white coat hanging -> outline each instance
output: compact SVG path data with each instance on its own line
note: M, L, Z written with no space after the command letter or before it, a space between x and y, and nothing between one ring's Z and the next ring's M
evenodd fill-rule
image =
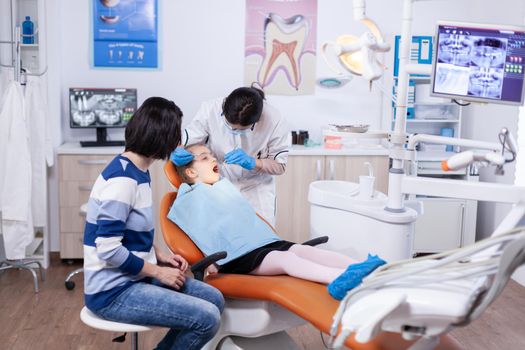
M34 226L38 227L42 227L46 226L47 220L47 201L46 197L47 177L47 173L46 163L50 147L47 114L47 104L43 96L45 92L39 77L28 77L25 94L25 108L31 158L32 178L31 205L33 221ZM51 161L51 166L53 157L49 157Z
M7 259L25 259L25 247L32 242L34 235L30 206L31 192L31 161L27 128L24 106L24 98L21 85L13 81L8 86L3 99L4 103L0 111L0 209L2 213L2 221L4 242Z

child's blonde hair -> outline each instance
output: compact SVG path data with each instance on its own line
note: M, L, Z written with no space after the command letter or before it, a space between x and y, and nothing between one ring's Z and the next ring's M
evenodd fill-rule
M192 185L194 184L194 181L186 174L186 170L192 167L194 161L192 160L191 162L185 165L181 166L175 166L177 173L179 176L182 182L185 183ZM191 153L190 150L193 146L197 146L196 145L192 145L192 146L185 147L186 150Z

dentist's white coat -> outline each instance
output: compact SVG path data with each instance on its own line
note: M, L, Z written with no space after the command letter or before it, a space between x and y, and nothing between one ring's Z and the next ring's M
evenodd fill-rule
M186 146L198 143L206 143L221 165L221 175L229 179L241 192L248 200L257 212L273 226L275 222L275 183L274 176L283 174L286 166L290 142L289 129L284 119L276 109L265 102L260 120L255 125L254 130L241 135L234 135L225 123L225 119L222 115L222 98L204 102L194 118L183 134L182 144ZM223 163L225 154L237 148L241 148L249 155L261 160L263 164L263 169L249 171L237 165Z
M47 226L47 166L52 166L54 161L49 129L50 123L47 118L48 114L45 86L39 77L33 77L29 76L26 86L25 97L25 110L27 118L27 128L29 136L29 142L31 158L32 174L31 207L32 211L33 225L39 227L43 227Z
M4 101L0 113L0 210L2 214L2 222L5 251L7 259L25 259L25 247L32 242L34 235L31 213L31 161L24 103L22 88L19 83L12 81L8 86L4 95L0 100Z

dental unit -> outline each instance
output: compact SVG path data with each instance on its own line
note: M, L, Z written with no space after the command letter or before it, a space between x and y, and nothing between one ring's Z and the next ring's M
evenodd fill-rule
M412 350L435 349L439 342L439 337L456 327L467 325L484 311L502 291L514 271L525 262L525 217L525 187L488 183L475 183L466 181L416 177L414 171L418 157L416 146L421 142L458 146L469 149L457 154L442 162L443 171L460 169L476 164L483 166L495 166L495 174L502 174L505 165L515 160L518 148L512 135L506 127L500 130L498 143L422 134L407 135L406 128L409 74L421 74L430 75L432 67L410 63L411 28L413 16L412 7L415 0L404 0L399 57L398 91L395 101L396 117L393 130L384 133L391 146L388 195L381 210L390 215L402 217L412 210L404 203L410 194L514 204L512 209L489 238L460 249L409 260L412 235L398 235L397 247L408 247L394 261L379 268L364 280L361 285L347 294L334 315L329 344L339 349L352 333L356 343L369 343L383 331L399 333L404 339L417 341L408 348ZM358 39L350 35L340 36L335 43L324 43L323 56L330 67L340 75L348 74L333 66L334 56L346 72L362 76L371 82L381 77L383 70L375 55L388 50L376 25L365 17L365 0L354 0L354 18L369 26L370 30ZM494 85L502 84L485 67L501 59L501 41L482 41L472 46L476 53L476 60L481 66L479 74L472 75L478 80L473 82L480 91L476 96L485 97L494 95ZM450 36L449 43L450 60L462 60L465 48L460 42L465 39ZM369 229L382 220L365 213L371 222L367 224ZM321 185L313 183L311 187L310 196L319 190L312 189ZM353 206L350 211L363 210Z

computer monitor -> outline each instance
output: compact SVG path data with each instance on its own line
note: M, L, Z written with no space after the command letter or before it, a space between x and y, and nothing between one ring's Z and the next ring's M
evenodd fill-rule
M522 105L524 100L525 64L525 27L518 27L447 22L439 22L437 27L431 83L432 84L431 95L435 96L461 100L496 103L515 105Z
M107 128L124 128L137 108L137 89L111 88L69 88L69 94L70 116L70 128L96 128L97 132L97 141L81 141L81 146L85 147L96 146L120 146L124 145L124 141L107 141Z

